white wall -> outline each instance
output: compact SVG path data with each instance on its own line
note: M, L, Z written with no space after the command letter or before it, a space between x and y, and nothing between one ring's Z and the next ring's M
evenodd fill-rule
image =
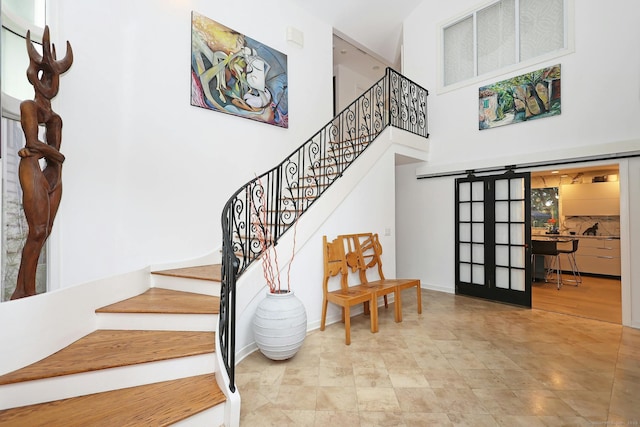
M479 4L477 0L459 0L437 8L429 7L429 2L424 2L404 22L404 75L431 91L428 101L431 149L431 165L470 162L499 157L520 156L525 153L543 153L549 150L576 148L616 141L636 139L640 136L640 82L640 57L637 53L637 42L640 38L640 29L635 20L640 14L640 4L634 0L615 0L604 5L596 2L575 1L575 53L506 75L495 77L451 92L437 93L437 72L439 63L438 36L439 24ZM478 87L547 66L558 63L562 65L562 115L482 131L478 131Z
M297 232L297 251L291 269L291 288L302 301L307 309L308 329L319 328L321 314L323 269L322 236L332 239L338 235L365 232L378 233L383 247L382 261L386 277L396 277L396 240L395 211L395 153L402 153L405 157L422 158L428 149L428 141L404 131L387 128L345 172L343 176L323 194L301 218ZM252 316L258 303L264 298L265 287L261 265L255 262L241 277L238 283L237 304L236 349L240 359L252 351L255 347L251 325ZM280 269L286 272L292 248L293 234L291 229L280 240L277 247ZM328 324L340 320L340 310L331 304L327 316ZM339 283L337 278L330 282L331 289L338 289ZM352 280L359 280L356 273Z
M402 243L398 245L398 274L418 276L427 287L454 292L454 202L454 178L416 179L416 174L421 174L558 159L567 159L609 152L640 152L640 57L637 53L637 42L640 38L640 29L634 21L640 12L640 4L632 0L617 0L604 5L592 2L575 1L575 53L506 75L495 77L453 91L437 93L438 33L439 24L479 4L476 0L463 0L433 8L424 1L404 23L404 75L431 90L428 101L430 142L430 161L419 166L408 165L398 168L396 188L398 238ZM480 86L550 65L562 64L562 115L486 130L478 131L477 97ZM640 293L637 268L640 251L637 235L622 236L622 245L628 244L629 273L623 280L623 289L629 296ZM634 297L633 303L623 310L623 323L640 327L640 302ZM630 168L628 187L629 195L639 194L640 190L636 169ZM636 196L631 196L628 209L621 217L638 218L640 214Z
M454 188L451 179L443 178L424 180L417 180L415 172L416 164L411 164L396 167L396 224L398 245L397 246L397 270L399 276L420 278L422 287L454 293L454 218L453 214L454 198Z
M323 267L322 236L326 235L330 241L338 235L365 232L378 233L383 247L383 264L385 275L392 278L395 274L394 185L394 154L388 151L355 187L351 188L344 202L327 217L326 211L321 214L324 220L319 229L314 229L310 235L302 237L303 229L298 229L298 245L291 269L291 288L306 307L307 314L308 330L319 329L323 296L322 286L323 280ZM265 288L257 293L251 287L255 288L254 277L262 284L261 265L252 266L255 271L245 273L240 280L238 290L238 310L236 330L236 349L240 360L255 348L251 323L256 306L264 297ZM283 286L286 286L286 271L290 258L289 242L281 242L278 246L279 264L284 273L281 277ZM341 313L337 306L329 304L327 316L327 324L340 321ZM300 227L308 228L309 219L304 216L300 221ZM340 287L338 278L329 282L332 290ZM293 239L289 231L284 237L288 240ZM385 228L390 228L390 236L385 236ZM316 209L325 209L314 205L309 213ZM323 197L333 197L326 193ZM358 307L352 312L358 312ZM250 298L248 302L242 300Z
M621 236L626 237L621 240L622 270L623 280L627 281L627 286L622 287L623 324L640 328L640 270L639 266L640 262L640 225L638 221L640 217L640 158L634 158L621 162L620 170L626 177L621 183Z
M338 114L352 103L359 96L376 83L378 80L371 79L348 68L341 65L334 66L334 74L336 78L336 101L337 106L336 110L336 114ZM380 77L384 76L384 71L382 71Z
M0 304L0 340L3 344L3 349L0 353L0 375L28 365L50 355L95 330L97 326L96 309L142 293L149 287L150 275L147 268L104 279L85 283L81 286L74 286Z
M212 251L221 244L220 215L224 203L233 192L248 180L274 166L329 120L332 112L332 29L285 0L275 0L267 4L258 0L247 0L237 7L222 7L216 2L201 0L174 1L116 0L105 2L81 2L70 0L51 0L50 20L51 35L61 57L68 39L74 51L74 66L61 78L60 91L53 106L64 120L62 152L66 157L63 173L64 192L56 223L59 244L51 250L58 255L60 288L138 269L153 264L192 258ZM190 106L190 21L192 9L288 55L290 127L285 129ZM285 41L288 25L304 32L304 48Z
M75 57L73 66L63 77L54 108L64 120L62 151L66 158L63 175L64 195L56 221L53 268L59 271L57 291L32 298L43 303L74 295L88 299L72 313L76 318L91 317L95 308L123 295L136 294L149 283L144 280L131 283L117 280L123 273L139 275L147 266L198 258L220 246L220 215L223 204L233 192L256 174L274 166L332 118L332 28L299 11L296 6L281 0L266 4L253 0L242 4L251 13L219 7L206 1L160 2L145 0L94 3L52 0L50 27L60 56L64 54L64 42L71 41ZM290 126L287 130L189 106L190 13L192 9L288 54ZM369 231L380 233L385 271L389 277L395 276L395 244L394 167L396 151L406 157L426 158L428 141L410 134L388 129L386 144L376 141L348 171L351 181L340 189L342 206L321 210L325 195L306 213L298 231L300 243L292 270L292 287L307 306L310 328L319 327L322 296L322 236ZM3 342L15 342L18 348L7 356L12 369L61 347L96 326L87 320L66 332L68 317L62 317L44 346L32 348L38 330L17 338L14 331L5 330ZM254 341L249 326L255 305L262 297L262 275L256 262L257 274L242 276L237 350L250 348ZM30 298L1 305L0 316L29 322ZM304 30L304 49L284 40L288 25ZM292 236L287 232L278 246L285 270ZM40 316L52 316L66 304L51 304L40 310ZM339 310L330 309L330 321L339 320ZM315 215L314 227L303 227ZM42 323L28 323L35 330Z

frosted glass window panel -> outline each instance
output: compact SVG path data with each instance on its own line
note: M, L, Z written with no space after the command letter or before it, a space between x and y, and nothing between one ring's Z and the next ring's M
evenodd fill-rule
M463 243L459 245L459 253L460 261L463 262L471 262L471 245L467 243Z
M445 85L447 85L468 79L474 76L474 34L473 17L470 16L444 29L443 34L444 73L445 81Z
M480 181L476 181L478 182L473 182L472 187L472 199L475 201L483 201L484 199L484 183Z
M473 262L476 263L484 263L484 246L482 245L474 244L472 247L472 252Z
M460 203L459 206L459 220L462 221L467 222L471 220L471 214L470 209L471 211L471 205L468 203Z
M478 76L498 75L516 64L539 58L543 59L544 55L557 57L566 53L568 35L566 26L565 5L566 0L498 0L452 20L453 24L442 28L442 51L440 59L443 77L441 83L445 86L471 79Z
M516 245L524 245L525 235L525 229L524 224L511 224L510 226L511 230L510 243Z
M509 264L509 247L507 246L498 245L496 246L495 255L495 261L496 265L503 266L508 266Z
M466 224L462 223L460 224L459 225L459 240L463 242L470 242L471 240L471 225L467 223Z
M472 226L472 241L477 243L481 243L484 242L484 224L475 224L475 222Z
M515 0L502 0L497 3L479 11L476 16L477 36L478 75L479 75L516 63Z
M495 205L495 220L499 222L507 222L509 219L509 202L496 202Z
M475 222L483 222L484 220L484 203L480 202L474 202L473 205L472 220Z
M509 289L509 268L497 267L495 273L496 274L495 279L495 286L498 288L505 289Z
M27 79L26 72L29 65L29 58L26 51L26 43L25 39L2 27L1 59L2 63L2 83L1 88L2 92L21 101L29 99L33 99L35 95L33 87ZM35 44L36 50L42 55L41 45Z
M520 61L524 61L546 53L564 48L564 0L537 0L535 1L520 1Z
M45 25L45 0L2 0L2 9L20 18L30 24L34 24L43 29Z
M513 246L510 248L511 252L511 266L517 268L525 268L525 248L521 246Z
M525 271L518 269L511 269L511 289L518 291L525 291Z
M525 218L525 208L524 210L525 202L523 201L513 201L509 202L510 208L510 221L515 222L524 222Z
M484 275L484 266L482 265L473 265L472 268L472 272L473 278L472 283L475 284L479 285L483 285L485 284Z
M509 225L507 224L496 224L495 227L495 242L498 244L508 244L509 242Z
M508 180L496 180L495 183L495 199L498 200L508 200L509 198Z
M524 199L525 197L524 179L520 178L510 180L510 199L514 200L517 199Z
M460 264L460 281L466 283L470 283L471 281L471 265L469 264Z
M470 193L471 184L469 183L461 183L458 188L459 188L459 201L462 202L467 202L471 200L470 196L471 192Z

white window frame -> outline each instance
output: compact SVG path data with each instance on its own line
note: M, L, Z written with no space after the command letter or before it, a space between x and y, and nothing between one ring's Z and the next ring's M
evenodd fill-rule
M485 73L481 75L477 75L477 64L476 13L499 2L501 0L491 0L468 10L460 14L453 18L439 24L437 33L438 39L438 53L437 84L436 93L444 93L472 85L476 85L488 79L507 74L539 64L551 62L561 57L575 52L574 27L574 0L564 0L564 27L565 31L564 36L564 48L504 67ZM444 30L453 25L470 17L473 16L474 32L474 76L470 78L447 85L444 84ZM519 33L519 20L516 18L516 32ZM516 42L516 51L519 51L519 46Z

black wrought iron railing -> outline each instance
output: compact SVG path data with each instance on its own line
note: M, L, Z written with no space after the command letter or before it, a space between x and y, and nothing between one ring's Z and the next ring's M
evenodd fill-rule
M295 223L329 186L333 184L351 164L387 126L391 125L427 138L427 101L428 91L388 67L385 76L381 79L301 146L282 161L279 165L250 181L234 193L223 208L222 217L222 284L220 302L220 315L218 335L220 349L229 378L231 391L235 393L235 324L236 281L252 262L259 258L267 246L276 245L281 236Z

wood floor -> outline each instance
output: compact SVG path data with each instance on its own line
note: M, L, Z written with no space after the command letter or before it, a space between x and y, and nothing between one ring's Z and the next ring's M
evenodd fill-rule
M55 353L38 362L7 374L0 376L0 385L80 373L169 359L209 353L213 353L215 349L214 332L122 330L97 330Z
M622 323L621 308L621 280L582 276L582 283L578 286L565 284L558 290L555 282L534 282L532 286L532 308L553 312L566 314L618 324ZM566 279L571 278L565 274Z
M214 374L204 375L111 391L47 403L0 411L0 426L64 426L68 427L103 426L168 426L183 419L185 413L191 415L207 409L218 403L224 402L225 396L217 386ZM181 412L176 412L174 408L181 408Z

